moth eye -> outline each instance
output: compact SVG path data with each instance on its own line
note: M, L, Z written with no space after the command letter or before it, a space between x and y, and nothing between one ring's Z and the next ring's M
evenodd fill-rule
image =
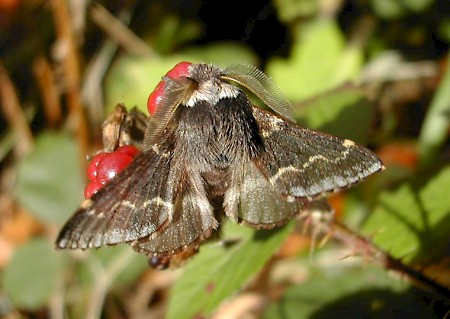
M164 79L159 82L155 88L149 96L147 103L147 107L150 115L154 115L161 100L164 93L165 83ZM177 64L171 69L167 72L165 76L171 79L176 79L181 77L185 77L189 75L190 68L192 64L191 62L181 62Z

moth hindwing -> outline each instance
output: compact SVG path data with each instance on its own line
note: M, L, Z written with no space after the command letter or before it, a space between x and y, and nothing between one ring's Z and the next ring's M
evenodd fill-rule
M170 265L173 259L178 263L194 254L200 244L218 230L223 217L256 228L270 228L284 223L301 212L304 206L321 195L348 187L383 168L381 161L369 150L350 141L300 127L291 120L292 108L272 81L260 71L252 67L232 67L225 70L210 64L184 64L186 74L163 78L164 90L153 118L148 120L143 152L123 171L83 205L69 220L61 231L56 242L57 248L85 248L127 243L136 250L147 254L152 264L159 267ZM275 110L277 114L261 110L251 104L243 91L231 83L235 81L254 93Z

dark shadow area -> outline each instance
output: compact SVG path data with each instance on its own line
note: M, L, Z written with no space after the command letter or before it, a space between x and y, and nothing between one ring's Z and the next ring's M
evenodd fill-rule
M404 293L397 294L385 289L374 289L361 291L345 296L338 300L323 307L312 315L310 318L316 319L345 318L363 319L367 318L376 319L409 319L413 318L430 319L444 318L450 309L450 302L442 300L436 301L435 296L418 289L411 289Z

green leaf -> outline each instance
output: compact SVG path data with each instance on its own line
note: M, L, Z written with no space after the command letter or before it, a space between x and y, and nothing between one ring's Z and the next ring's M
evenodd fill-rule
M39 219L45 222L56 223L63 223L68 217L79 205L82 200L83 179L83 175L79 166L79 156L75 143L68 135L48 132L38 136L33 152L26 158L20 162L17 168L17 182L14 190L17 198L26 209Z
M54 252L54 251L46 239L34 239L16 250L4 273L3 284L4 289L16 307L27 309L35 309L46 305L54 292L57 278L61 272L61 261Z
M291 231L294 224L292 223L283 228L257 231L247 228L242 228L242 236L241 241L230 248L213 244L203 246L199 255L185 267L183 275L172 288L167 317L180 319L184 318L205 317L211 314L221 303L246 284L252 276L256 274L276 251Z
M415 290L408 290L408 285L395 278L390 277L386 271L373 266L366 266L362 268L353 267L342 271L336 271L336 267L322 270L317 268L313 269L306 281L287 289L279 301L269 307L263 317L264 319L331 318L393 318L393 313L395 318L434 318L425 303L420 301ZM343 261L335 261L338 263Z
M422 12L428 8L435 0L375 0L370 2L375 12L379 17L387 19L394 19L399 18L407 14L412 13L418 13Z
M315 0L300 0L302 1L294 0L276 0L272 2L277 11L277 15L282 22L289 23L293 22L301 17L310 16L316 15L318 10L319 3Z
M438 258L448 248L449 242L450 208L449 192L450 186L450 165L427 179L420 178L404 183L394 190L386 190L381 193L373 212L363 227L363 233L373 236L373 240L375 244L387 251L396 258L400 258L406 262L418 262L423 259Z
M440 22L438 26L439 35L444 41L449 42L450 42L450 18L443 18Z
M445 142L447 138L450 125L450 64L449 64L441 83L431 103L430 108L426 115L419 137L419 149L421 165L424 166L432 165L435 160L440 149ZM450 55L447 56L450 60Z
M334 21L325 19L317 19L309 23L301 24L295 34L295 42L288 60L284 60L280 58L273 59L269 61L266 69L268 75L270 75L290 100L297 101L312 96L334 87L344 82L355 78L359 72L362 62L362 55L361 48L356 46L346 46L345 40L338 26Z
M402 5L406 7L408 9L414 12L419 13L427 9L435 0L401 0Z
M202 31L201 26L197 21L183 19L176 15L169 14L163 16L163 18L157 26L158 29L157 36L152 46L159 52L164 53L172 52L177 46L180 46L199 37Z
M374 112L373 104L368 100L362 91L353 87L345 86L316 97L303 103L294 105L294 113L299 120L299 124L310 128L315 129L344 138L351 139L361 144L366 144L368 139L368 133L373 120ZM349 125L349 123L357 123L357 125Z
M405 14L405 8L400 4L398 0L375 0L371 2L372 7L376 14L378 16L385 19L391 19L398 18Z

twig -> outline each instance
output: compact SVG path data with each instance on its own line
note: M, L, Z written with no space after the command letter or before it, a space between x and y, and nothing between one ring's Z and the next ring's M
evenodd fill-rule
M324 222L319 225L326 232L331 232L333 238L350 246L362 248L363 253L366 257L370 257L387 269L399 272L407 276L411 279L434 291L440 295L450 299L450 290L446 287L440 284L428 277L422 272L413 268L405 264L400 260L395 258L372 243L370 239L356 233L343 224L335 220L328 223Z
M57 319L62 319L65 317L64 314L64 283L62 274L59 274L56 281L56 287L52 297L50 301L49 308L49 312L50 318Z
M33 137L22 109L13 84L10 79L10 78L1 61L0 62L0 94L2 110L16 136L16 150L18 153L19 157L25 155L31 151L33 146Z
M59 94L54 75L51 67L49 63L44 56L42 56L35 59L33 69L35 76L43 102L43 106L45 115L47 120L50 127L54 127L58 126L61 122L62 116L61 106L59 98Z
M109 35L109 37L115 41L126 50L130 53L140 55L158 56L144 41L143 41L138 37L131 31L119 20L112 15L101 5L97 4L98 5L93 6L90 12L90 15L92 19L103 31Z
M109 38L107 38L98 52L89 62L86 70L81 92L83 100L86 104L89 117L92 127L96 127L100 128L101 124L104 119L104 105L102 87L102 82L105 75L117 50L118 46L117 42ZM130 10L127 8L120 11L118 15L119 20L127 25L131 18ZM94 140L100 140L100 136L94 136ZM100 134L100 130L93 132Z
M82 105L80 90L80 68L76 43L73 29L71 23L71 18L66 1L52 0L50 1L54 19L55 27L57 34L57 42L58 48L62 50L61 57L66 87L66 98L69 109L70 115L75 124L76 137L80 152L80 162L82 168L87 165L84 155L88 153L89 139L88 129Z
M93 132L93 141L97 141L102 140L100 136L101 132L100 127L105 117L104 110L104 97L102 83L104 76L117 49L117 44L110 40L107 40L99 51L89 64L86 70L86 76L83 82L82 91L82 98L86 105L86 111L90 120L91 127L95 128Z
M107 268L104 268L100 261L96 260L92 267L93 274L96 279L93 284L93 288L90 300L91 301L88 307L85 319L96 319L101 317L101 313L108 290L111 284L120 273L134 260L133 257L134 251L130 249L125 249L122 253L117 255L113 261L109 263Z

